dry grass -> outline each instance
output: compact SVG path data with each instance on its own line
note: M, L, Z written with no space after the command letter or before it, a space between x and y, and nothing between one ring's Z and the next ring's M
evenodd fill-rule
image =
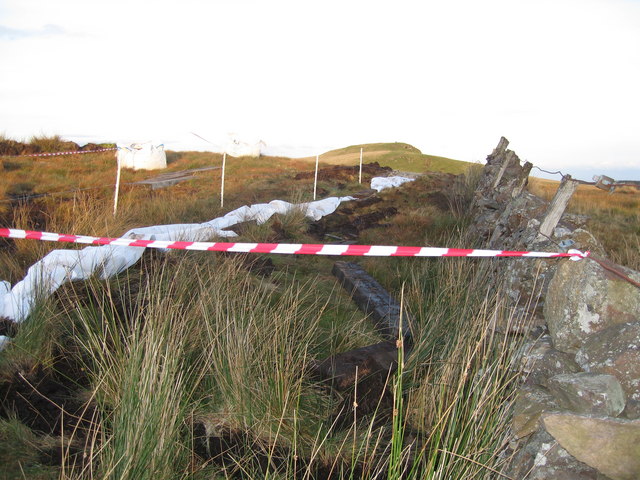
M602 243L607 253L614 262L627 266L635 270L640 270L640 204L640 190L632 187L622 187L610 193L589 185L580 185L574 194L568 206L568 212L587 215L590 217L587 227ZM529 191L547 200L551 200L557 189L559 182L535 178L530 178Z
M330 276L331 260L318 258L273 258L279 270L266 280L248 272L240 258L197 252L146 253L140 265L113 279L67 285L25 322L13 345L0 356L5 363L27 358L48 368L59 353L83 362L91 380L90 390L97 404L96 427L85 465L75 470L58 471L61 478L182 478L313 478L314 470L300 461L311 458L333 467L335 478L492 478L505 462L498 454L504 446L516 373L508 368L516 345L494 331L497 318L516 321L500 304L489 274L495 265L486 259L366 259L366 266L397 298L401 295L415 318L415 347L399 376L389 379L397 413L392 422L382 410L339 431L329 417L340 401L305 376L306 367L315 359L380 340ZM110 191L54 197L4 212L14 226L111 236L144 224L197 222L219 216L219 171L209 171L188 182L157 192L136 185L123 188L119 217L112 218ZM460 185L460 198L442 198L457 210L457 218L430 205L424 178L398 193L386 192L384 198L397 200L405 210L392 221L393 227L367 232L369 243L456 244L451 232L464 229L468 186ZM226 209L279 198L295 202L311 199L312 184L291 186L296 171L312 169L307 161L275 158L228 159ZM244 448L230 453L231 461L225 466L206 461L192 453L194 420L206 420L213 430L235 429L246 435ZM247 228L243 237L262 241L280 235L305 241L305 221L297 211L261 226ZM26 241L15 242L0 255L0 271L11 270L17 280L24 263L56 245ZM172 152L169 156L170 171L220 164L220 155ZM115 163L110 155L96 161L91 182L110 181ZM30 438L13 421L0 424L1 439L24 439L18 444L29 449ZM7 172L23 170L36 176L23 178L40 188L39 159ZM125 172L125 182L152 176L149 172ZM60 188L73 184L68 171L58 179ZM58 168L81 168L74 160ZM422 155L408 148L407 155ZM347 148L340 155L354 155Z

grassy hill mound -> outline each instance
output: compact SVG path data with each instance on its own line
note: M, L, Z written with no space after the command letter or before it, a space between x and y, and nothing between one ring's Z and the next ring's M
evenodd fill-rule
M457 174L465 173L471 163L433 155L424 154L414 146L404 143L396 142L394 143L376 143L355 145L326 152L320 156L320 161L327 164L340 165L357 165L359 161L360 149L363 148L363 163L377 162L382 166L387 166L400 171L423 173L429 171ZM315 161L315 157L308 157L304 160Z

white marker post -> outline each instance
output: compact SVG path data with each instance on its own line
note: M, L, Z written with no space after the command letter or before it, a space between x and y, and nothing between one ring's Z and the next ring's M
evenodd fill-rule
M121 175L121 164L119 156L116 153L117 163L117 174L115 187L114 204L113 212L113 216L116 217L118 202L119 190Z
M313 199L315 202L316 198L317 187L318 169L319 159L319 155L316 155L315 171L314 182L314 188Z
M360 150L360 154L359 173L359 184L363 183L362 182L362 172L363 154L363 148L361 148Z
M223 207L224 203L224 189L225 175L226 157L226 153L227 152L223 153L222 169L221 186L221 197L220 204L221 208Z

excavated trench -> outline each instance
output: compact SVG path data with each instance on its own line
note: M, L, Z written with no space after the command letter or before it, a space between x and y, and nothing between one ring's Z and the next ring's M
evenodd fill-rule
M397 368L400 306L378 283L356 264L337 262L333 272L358 305L376 325L385 341L344 352L312 362L308 373L309 379L338 394L341 401L328 421L340 428L348 426L353 420L356 390L358 417L366 416L376 412L376 422L386 422L393 407L388 378ZM5 373L0 380L0 415L6 418L14 416L39 435L58 437L74 432L76 441L63 455L60 446L41 451L42 463L59 464L65 456L67 461L81 457L84 442L93 435L96 407L88 399L89 380L78 358L58 356L54 363L46 368L39 366ZM208 434L205 424L193 424L194 437L193 452L206 460L233 469L237 459L250 452L256 468L262 471L279 466L292 455L285 447L262 444L248 432L227 429L215 434ZM398 213L396 206L387 204L371 189L360 193L355 200L339 207L336 213L310 224L308 232L322 242L355 243L362 231L371 228L384 228L386 220ZM301 477L330 478L344 468L353 469L356 479L362 466L338 465L335 461L329 462L300 458L296 467ZM276 268L270 258L242 255L242 265L256 275L269 276ZM319 179L337 181L354 181L358 174L358 167L331 167L319 171ZM411 348L410 317L405 313L403 317L403 335L405 354ZM362 167L366 176L389 174L391 170L375 164ZM17 324L0 318L0 334L16 335ZM142 264L153 265L158 252L144 254ZM124 319L132 312L125 312L127 301L122 297L120 305ZM307 179L309 174L302 173L296 179ZM436 190L429 195L443 195ZM276 236L280 233L274 228Z

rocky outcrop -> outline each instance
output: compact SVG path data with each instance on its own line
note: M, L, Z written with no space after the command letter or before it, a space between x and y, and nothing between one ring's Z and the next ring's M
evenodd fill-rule
M640 419L640 402L640 273L605 261L603 247L584 227L584 217L563 213L576 183L570 177L564 179L556 196L549 204L524 191L530 164L521 165L517 156L507 149L508 141L503 138L488 159L473 204L476 220L471 229L493 248L538 251L557 251L570 248L592 252L593 259L570 261L519 259L511 262L502 269L500 278L510 306L516 314L533 319L526 327L498 326L505 334L529 335L534 338L518 353L514 365L525 374L514 405L512 428L518 448L507 474L513 478L612 479L640 478Z
M524 382L527 384L536 384L546 386L546 379L547 379L559 374L574 373L580 372L580 368L572 356L559 351L553 348L553 344L550 335L543 335L535 340L527 343L523 346L520 352L520 363L517 367L525 375Z

